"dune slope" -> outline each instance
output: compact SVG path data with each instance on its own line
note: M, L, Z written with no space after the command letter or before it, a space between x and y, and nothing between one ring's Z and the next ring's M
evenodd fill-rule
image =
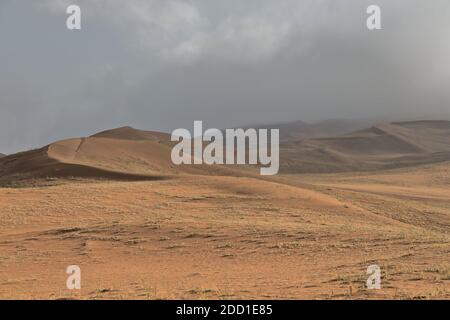
M97 177L115 179L158 179L173 175L188 174L227 175L252 176L257 173L257 167L243 166L218 166L196 165L175 166L171 160L171 152L174 142L170 142L170 135L158 132L136 130L129 126L101 132L87 138L76 138L55 142L43 148L4 157L0 161L0 179L10 179L37 177ZM281 141L280 156L281 173L313 173L376 170L412 166L450 160L450 121L415 121L380 125L348 134L316 139L289 141Z
M334 120L329 120L316 123L309 123L301 121L288 122L284 123L259 125L255 128L274 129L280 129L280 141L284 143L285 142L302 140L320 138L345 134L366 128L372 125L375 122L371 120L342 120L336 119Z
M171 152L174 142L170 142L170 135L163 133L137 130L129 127L123 127L102 132L89 137L69 139L56 142L40 149L20 153L8 156L0 160L0 179L7 180L53 177L68 177L101 178L117 180L149 180L166 178L173 175L186 174L235 175L241 171L223 166L213 166L201 165L191 166L187 165L177 166L171 162Z
M281 145L281 164L283 172L294 173L310 173L371 170L409 166L446 161L450 159L450 121L417 121L387 124L382 124L363 130L357 131L353 133L334 137L305 140L285 143Z
M141 131L127 127L100 133L91 137L70 139L56 142L40 149L20 153L2 158L0 162L0 177L4 178L56 177L99 177L115 179L147 179L160 177L171 172L170 151L170 137L166 134Z

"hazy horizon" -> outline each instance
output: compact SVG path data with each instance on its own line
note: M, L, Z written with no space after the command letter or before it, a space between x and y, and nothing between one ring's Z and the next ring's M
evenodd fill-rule
M169 131L180 127L191 128L194 120L203 120L208 127L224 128L252 124L267 124L293 121L318 122L331 119L382 119L386 121L429 119L450 119L450 73L448 32L450 28L450 2L439 0L428 3L421 1L369 1L351 0L339 2L328 0L239 1L215 2L203 0L182 1L132 0L127 2L110 0L88 1L43 0L38 2L2 0L0 4L0 37L3 41L0 53L0 153L8 154L42 146L59 139L88 135L104 130L126 125L145 130ZM82 31L68 31L65 25L66 9L69 4L78 4L82 10ZM370 31L366 28L366 7L377 3L382 9L382 30Z

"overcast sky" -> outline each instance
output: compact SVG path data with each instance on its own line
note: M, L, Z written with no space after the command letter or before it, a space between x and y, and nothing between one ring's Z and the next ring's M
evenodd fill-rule
M179 127L192 128L194 120L203 120L207 127L234 127L238 125L296 120L315 121L336 118L392 117L397 119L424 118L450 118L450 1L446 0L244 0L69 0L0 0L0 152L7 153L39 146L68 137L88 135L104 129L127 125L144 129L169 131ZM66 30L66 7L76 3L82 8L82 31ZM382 31L369 31L366 27L366 9L372 3L382 7Z

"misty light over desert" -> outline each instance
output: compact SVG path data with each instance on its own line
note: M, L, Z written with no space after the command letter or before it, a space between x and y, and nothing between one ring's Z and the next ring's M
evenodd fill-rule
M450 27L448 0L438 0L426 5L423 1L377 1L383 11L382 30L370 33L366 27L366 8L373 2L367 1L294 0L274 1L109 1L75 1L83 8L83 29L78 32L69 32L65 27L65 9L72 2L63 0L25 1L4 0L0 4L0 37L3 43L0 53L0 91L3 113L0 122L0 135L9 137L0 141L0 150L9 154L65 137L78 136L125 125L169 132L175 128L186 127L199 118L210 127L222 128L263 123L285 122L293 119L314 122L332 119L371 118L378 120L403 120L406 113L410 119L440 119L449 117L449 98L450 76L448 31Z
M210 318L221 315L270 317L288 311L279 301L322 300L448 300L450 296L450 4L449 0L245 0L95 0L0 0L0 300L147 300L171 315Z

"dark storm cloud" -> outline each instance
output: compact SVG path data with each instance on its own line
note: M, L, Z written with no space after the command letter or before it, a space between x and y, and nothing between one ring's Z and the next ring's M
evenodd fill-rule
M374 117L418 118L449 117L450 53L450 4L447 0L425 1L418 0L378 1L342 0L177 1L111 0L84 1L46 0L1 0L0 5L0 152L11 152L67 137L84 135L115 126L130 125L146 129L169 130L179 127L191 127L193 119L204 120L208 126L221 127L299 119L309 121L331 118ZM82 31L68 31L65 27L65 8L74 2L82 7ZM366 29L366 9L369 4L379 4L382 9L382 30L371 32Z

